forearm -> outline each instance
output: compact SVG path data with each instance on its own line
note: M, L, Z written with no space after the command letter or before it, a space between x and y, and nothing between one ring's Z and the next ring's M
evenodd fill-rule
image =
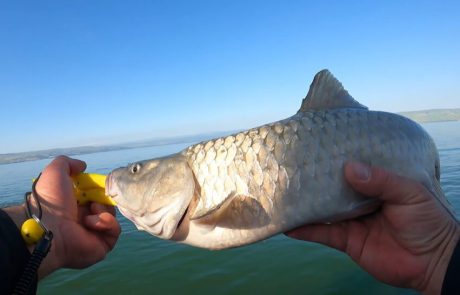
M0 272L2 275L0 278L0 289L7 294L10 294L16 286L30 257L30 253L23 240L17 226L21 221L21 209L18 207L12 207L4 209L0 209ZM36 288L36 278L32 283L33 293Z
M460 242L458 242L455 248L449 263L443 282L441 294L445 295L452 294L460 294L460 283L458 279L458 275L460 272Z
M457 222L452 221L450 227L448 236L444 240L445 242L439 247L434 259L432 260L435 262L432 269L428 275L429 279L426 285L422 290L422 294L440 294L444 286L446 278L447 271L452 259L452 256L456 248L460 238L460 228Z
M20 205L14 206L1 209L5 212L6 212L16 225L19 230L20 230L22 225L27 219L27 217L24 204Z
M15 224L19 232L21 229L22 225L28 218L26 214L25 204L5 208L1 209L8 214ZM40 265L37 275L39 280L54 271L56 267L52 267L54 265L51 253L46 257L44 259ZM34 249L34 245L28 245L27 248L31 254ZM53 244L51 250L53 250ZM24 244L25 246L25 241Z

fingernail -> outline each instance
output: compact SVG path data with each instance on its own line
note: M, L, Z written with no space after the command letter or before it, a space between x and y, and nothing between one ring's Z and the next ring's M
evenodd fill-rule
M369 181L371 175L371 171L369 166L359 163L351 163L350 166L351 164L352 171L356 179L360 181L365 182Z

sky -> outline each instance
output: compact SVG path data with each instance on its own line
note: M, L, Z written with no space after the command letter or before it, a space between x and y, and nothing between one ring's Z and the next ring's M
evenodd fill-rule
M371 109L394 112L440 108L460 108L460 1L272 1L268 0L160 1L8 1L0 0L0 154L63 147L110 144L137 140L251 128L288 117L297 112L315 73L326 68L336 76L354 98Z

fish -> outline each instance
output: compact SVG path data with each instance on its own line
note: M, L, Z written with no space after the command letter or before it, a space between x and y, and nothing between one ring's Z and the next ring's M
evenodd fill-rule
M106 194L112 197L121 213L135 224L138 228L160 238L197 247L215 250L237 247L257 242L306 224L332 223L354 218L374 212L381 204L378 200L364 196L352 190L344 178L344 163L353 161L381 167L398 174L421 182L446 207L450 206L440 187L440 162L437 148L429 134L417 123L405 117L390 112L372 111L354 99L336 78L326 69L316 74L298 112L291 117L255 128L191 145L178 153L158 158L140 161L113 170L107 177Z

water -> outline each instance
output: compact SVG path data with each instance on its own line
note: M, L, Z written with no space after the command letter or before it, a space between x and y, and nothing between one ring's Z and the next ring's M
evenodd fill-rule
M123 232L116 247L103 262L84 270L60 270L40 282L38 294L214 294L281 294L414 294L412 290L397 289L379 282L363 271L344 254L320 245L293 240L281 235L256 244L240 248L214 252L161 240L143 232L136 231L134 226L119 214L118 217L122 226ZM460 212L460 122L427 123L423 125L436 141L440 152L442 171L442 187L455 208ZM20 202L24 191L30 190L31 181L50 160L42 160L29 162L5 165L0 165L0 203L2 207ZM160 156L178 151L184 148L185 144L98 153L77 157L89 163L87 171L106 174L112 169L137 160Z

